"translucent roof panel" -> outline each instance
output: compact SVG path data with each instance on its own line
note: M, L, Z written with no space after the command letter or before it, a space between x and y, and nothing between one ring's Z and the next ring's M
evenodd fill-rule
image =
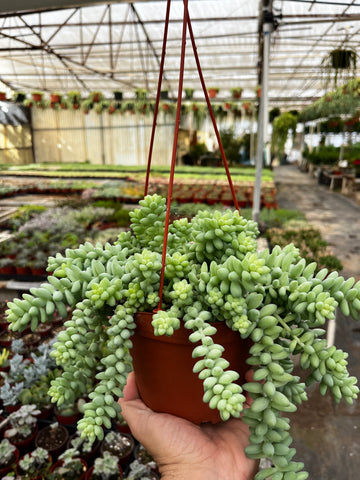
M157 88L166 10L166 1L146 1L130 3L120 2L48 10L39 8L35 11L0 13L0 80L10 89L29 92L36 90L65 92L78 89L84 94L99 89L110 97L115 89L123 91L125 96L133 95L134 88L146 88L154 97ZM300 108L321 96L337 82L345 81L357 74L359 62L350 69L337 71L337 77L332 68L326 68L332 51L342 49L358 52L360 43L360 0L335 1L305 0L272 0L274 30L271 36L269 84L269 107ZM263 63L261 41L262 2L245 0L189 0L189 11L206 86L218 86L220 101L229 98L231 87L244 88L242 99L253 100ZM183 1L172 0L163 85L164 89L169 89L171 98L177 97L183 11ZM195 98L203 98L191 44L188 36L186 47L184 86L195 89Z

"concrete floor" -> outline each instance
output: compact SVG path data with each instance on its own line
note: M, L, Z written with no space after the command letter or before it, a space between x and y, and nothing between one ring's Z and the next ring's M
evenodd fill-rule
M297 452L295 460L305 462L305 468L310 474L309 478L313 480L360 480L360 400L352 407L343 402L336 406L329 396L322 397L314 385L309 392L309 400L300 407L297 412L291 415L292 434ZM342 274L345 278L352 276L360 280L360 206L353 201L335 192L330 192L328 187L321 185L307 173L300 172L295 165L278 166L274 171L279 208L296 209L304 213L308 221L320 230L324 239L328 241L335 255L340 259L344 266ZM345 318L339 313L336 320L335 345L349 353L348 364L350 374L360 379L360 323Z

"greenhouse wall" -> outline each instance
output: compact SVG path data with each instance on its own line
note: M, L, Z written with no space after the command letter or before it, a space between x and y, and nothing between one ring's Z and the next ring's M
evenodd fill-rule
M32 108L32 116L33 138L35 161L39 163L46 162L88 162L94 164L119 165L145 165L147 161L153 119L152 115L148 116L115 113L111 115L107 111L99 114L92 109L87 115L80 111L66 110L38 109ZM157 125L152 160L153 165L169 165L171 160L174 120L160 115Z
M28 164L33 162L33 155L31 137L31 128L27 125L6 125L0 124L0 163L21 164Z

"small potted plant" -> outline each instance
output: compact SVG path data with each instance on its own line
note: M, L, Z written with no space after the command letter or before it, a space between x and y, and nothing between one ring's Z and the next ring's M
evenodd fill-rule
M76 402L72 403L64 403L59 406L55 406L55 414L57 421L61 424L66 425L70 425L75 424L79 419L81 415L78 408Z
M118 458L114 455L107 451L105 451L101 457L96 458L93 466L88 471L86 475L86 480L121 480L123 471L121 467L118 463Z
M43 99L44 93L40 91L33 91L31 95L34 102L41 102Z
M19 447L24 447L30 444L35 437L38 429L37 422L37 416L40 412L35 405L23 405L17 410L9 414L7 418L3 421L7 427L4 433L4 437L10 440L10 442Z
M123 97L123 92L121 91L116 90L113 92L114 98L114 100L118 102L121 101L122 101Z
M24 92L18 91L14 93L13 97L13 101L16 103L23 103L26 98L26 93Z
M5 257L0 259L0 274L5 275L13 275L16 271L15 269L13 260Z
M52 464L52 459L47 450L41 448L37 448L29 453L27 453L20 459L16 469L17 478L18 477L22 480L38 480L44 478L48 473Z
M148 95L148 93L147 89L143 88L137 88L134 90L135 96L135 98L138 100L146 100Z
M217 87L209 87L208 90L207 89L210 98L216 98L217 94L218 94L220 89Z
M62 94L58 92L52 92L50 95L50 99L51 105L58 104L60 104L62 99Z
M19 459L19 451L17 447L12 444L9 440L5 438L0 441L0 476L2 479L4 475L12 470L15 466Z
M149 467L149 465L141 463L137 460L135 460L130 464L129 468L129 471L127 475L125 480L157 480L160 478L158 474Z
M101 452L109 451L109 452L117 457L120 464L124 465L129 462L130 458L132 457L135 446L134 438L129 434L124 433L117 431L111 431L106 434L104 439L101 445Z
M241 415L250 428L250 443L245 452L251 458L269 458L273 466L265 472L270 476L292 478L294 473L304 478L303 465L292 460L296 451L290 447L292 441L286 416L307 399L306 388L317 382L323 395L328 389L337 403L343 398L351 404L357 397L359 389L347 368L346 353L334 346L327 347L324 324L334 318L337 306L345 314L357 319L360 311L360 283L353 278L345 279L335 272L317 268L316 262L308 264L293 244L259 251L257 247L258 226L254 221L243 219L237 210L199 211L190 221L185 218L173 221L169 226L166 261L162 264L165 219L167 215L166 198L149 194L131 214L131 230L121 233L116 244L86 244L49 258L48 271L53 272L46 283L16 302L8 302L8 318L11 330L21 331L31 319L34 329L48 303L66 315L68 305L72 310L72 316L66 323L66 329L58 334L53 354L64 373L51 382L50 395L54 402L72 401L85 394L89 399L77 428L87 437L103 439L105 428L110 428L120 409L116 399L121 395L129 372L134 369L141 396L152 409L185 417L196 423L225 421ZM306 383L293 373L295 357L306 374ZM254 370L253 381L245 383L244 376L249 367ZM180 358L173 342L184 344L184 357ZM253 399L252 405L244 410L245 390ZM154 344L156 354L147 349Z
M242 95L243 89L242 87L234 87L230 89L233 100L234 99L240 99Z
M87 462L91 461L95 457L100 445L100 441L98 440L93 441L86 437L82 437L80 432L77 430L69 439L68 444L68 448L75 448L78 452L78 456L83 459Z
M81 95L80 91L70 91L67 93L67 97L69 102L73 107L75 110L79 108L81 104Z
M40 430L39 431L35 439L35 443L36 447L41 447L48 451L52 458L57 458L66 448L69 437L68 429L64 426L54 422Z
M90 92L88 99L92 102L95 103L102 102L104 98L104 95L99 91L92 91L94 92Z
M74 448L69 448L62 453L58 458L58 461L52 466L50 470L50 474L45 477L49 480L80 480L84 479L87 469L87 464L84 460L79 457L79 452Z
M193 88L184 88L185 99L188 100L192 100L193 96L194 90Z
M49 384L47 376L43 375L37 382L27 388L25 388L20 392L19 396L19 400L22 405L27 405L32 404L36 405L40 412L36 417L43 419L49 417L53 409L53 405L50 398L48 394Z

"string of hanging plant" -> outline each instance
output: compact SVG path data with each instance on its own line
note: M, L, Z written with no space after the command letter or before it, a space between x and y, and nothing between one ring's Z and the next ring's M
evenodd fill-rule
M188 29L200 81L214 129L226 174L235 208L239 211L239 207L228 164L212 107L203 75L197 50L190 17L188 9L188 0L183 0L184 5L180 65L179 70L178 97L176 110L175 125L168 191L162 258L162 265L159 294L160 299L158 309L161 310L162 297L164 281L168 231L169 231L171 205L175 171L176 157L181 111L183 84L185 61L185 53L187 30ZM152 129L150 143L148 158L144 192L144 196L147 196L150 176L152 155L159 107L162 80L164 68L170 11L171 0L167 0L167 5L161 58L157 91Z

